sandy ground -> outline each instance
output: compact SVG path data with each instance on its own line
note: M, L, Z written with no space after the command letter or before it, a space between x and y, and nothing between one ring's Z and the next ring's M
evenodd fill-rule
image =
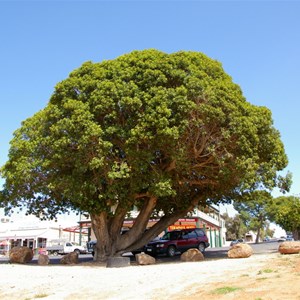
M16 299L20 300L39 299L65 299L69 300L84 299L152 299L185 299L227 299L260 300L275 299L300 299L300 255L282 255L274 253L270 254L254 255L245 259L220 259L189 263L180 262L172 263L164 263L148 266L141 266L133 265L123 268L109 268L92 262L73 266L53 265L44 266L32 265L0 264L0 299Z

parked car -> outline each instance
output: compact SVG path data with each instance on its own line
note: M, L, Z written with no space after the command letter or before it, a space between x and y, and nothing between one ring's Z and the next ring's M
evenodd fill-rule
M245 242L244 239L238 239L231 241L230 246L232 246L239 243L244 243Z
M73 252L75 252L79 254L86 254L87 251L85 247L81 246L76 243L68 241L60 240L52 240L51 242L50 240L48 246L46 246L46 250L49 254L54 255L55 255L62 254L60 255L67 254Z
M144 249L145 253L155 256L162 254L165 254L171 257L175 256L177 252L183 252L191 248L197 248L203 253L207 247L209 247L208 239L206 235L205 231L199 228L194 228L192 229L175 230L173 231L167 232L164 236L157 240L152 241L146 245Z
M282 236L276 240L279 242L283 242L287 240L287 238L283 236Z
M92 240L88 242L87 243L87 252L89 253L93 253L95 245L96 245L97 241L98 240Z

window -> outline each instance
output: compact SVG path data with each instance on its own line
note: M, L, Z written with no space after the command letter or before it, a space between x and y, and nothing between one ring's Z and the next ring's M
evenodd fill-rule
M170 240L176 240L180 238L181 232L176 231L174 232L170 232Z
M204 236L205 236L205 235L204 231L200 229L196 229L195 232L196 230L197 235L201 237Z
M190 236L190 232L183 232L182 235L183 240L184 239L188 239Z
M188 237L189 238L197 238L197 234L196 231L192 230L194 231L189 232Z

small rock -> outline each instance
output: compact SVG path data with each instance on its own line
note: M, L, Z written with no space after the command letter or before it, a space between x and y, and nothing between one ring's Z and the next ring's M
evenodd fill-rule
M135 255L136 261L138 265L148 265L155 264L156 262L155 258L147 254L143 253L140 253Z
M50 261L49 257L48 256L48 255L43 254L39 254L38 261L38 265L48 265Z
M17 246L19 247L13 247L10 251L9 255L9 259L10 263L17 263L24 264L30 262L33 258L33 252L30 248L22 246Z
M70 265L71 264L78 264L78 254L75 252L71 252L71 253L64 255L60 261L60 264Z
M295 254L300 253L300 241L285 241L280 244L279 249L278 249L281 254Z
M231 258L245 258L249 257L253 254L253 250L252 247L247 244L241 243L237 244L236 244L231 247L228 252L228 257Z
M189 249L181 255L180 260L186 262L191 262L202 261L204 260L204 256L199 250L195 248L190 248L192 249Z

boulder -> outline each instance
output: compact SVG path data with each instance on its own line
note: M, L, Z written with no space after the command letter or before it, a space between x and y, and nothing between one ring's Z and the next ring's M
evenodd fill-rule
M78 264L78 253L74 252L72 252L70 253L65 255L61 258L60 263L61 264L69 265L72 264Z
M16 246L18 247L13 247L10 251L9 255L9 259L10 263L17 263L24 264L30 262L33 258L33 252L30 248L22 246Z
M300 241L286 241L281 243L278 249L281 254L295 254L300 253Z
M253 250L251 246L247 244L241 243L237 244L236 244L231 247L228 252L228 257L231 258L245 258L249 257L253 254Z
M43 254L39 254L38 259L38 265L48 265L50 261L49 257L48 256L48 255Z
M155 264L156 262L155 258L147 254L143 253L140 253L135 255L136 261L138 265L148 265Z
M199 250L195 248L190 248L192 249L189 249L181 255L180 260L186 262L191 262L202 261L204 260L204 256Z

